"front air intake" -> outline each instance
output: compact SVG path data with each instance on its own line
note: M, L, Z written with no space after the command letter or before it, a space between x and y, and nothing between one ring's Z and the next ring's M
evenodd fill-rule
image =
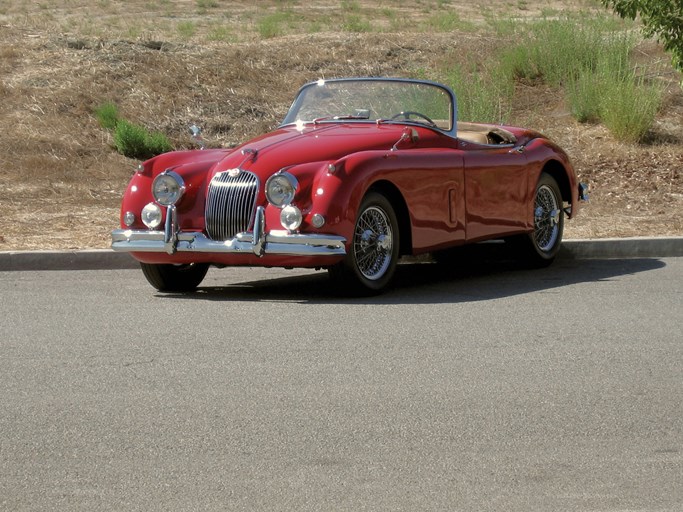
M210 238L217 241L231 240L238 233L248 231L252 222L258 193L258 178L253 173L246 171L241 171L236 174L233 170L215 174L208 187L205 216L207 233Z

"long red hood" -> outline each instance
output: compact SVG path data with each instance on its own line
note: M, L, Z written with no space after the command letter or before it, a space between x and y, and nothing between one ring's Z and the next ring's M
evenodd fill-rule
M196 150L175 152L163 154L148 162L154 170L153 175L170 168L183 174L201 172L206 173L203 177L209 181L216 173L235 168L251 171L263 180L283 168L305 163L333 161L354 153L371 150L390 150L401 137L407 126L398 124L377 125L370 123L323 124L307 124L301 131L292 126L282 128L251 140L233 149ZM405 143L405 147L446 147L455 144L454 139L428 128L414 127L419 133L419 141L415 143Z
M377 126L365 124L343 124L323 125L308 125L300 131L293 127L286 127L252 140L239 147L216 163L212 173L238 167L253 172L262 178L266 177L285 167L298 164L336 160L351 153L369 150L390 150L401 136L404 127L396 125Z

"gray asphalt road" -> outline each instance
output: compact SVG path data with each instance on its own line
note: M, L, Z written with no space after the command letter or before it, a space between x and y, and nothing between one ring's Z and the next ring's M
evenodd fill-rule
M547 270L527 271L500 260L439 271L435 265L401 265L396 289L384 296L364 300L340 299L328 293L325 274L283 270L239 269L212 270L199 293L186 296L156 294L137 271L0 272L0 510L250 510L677 511L683 510L683 258L653 259L562 261Z

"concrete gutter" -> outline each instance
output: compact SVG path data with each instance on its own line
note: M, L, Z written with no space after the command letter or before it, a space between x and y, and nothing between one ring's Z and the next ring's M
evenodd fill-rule
M77 270L130 269L139 268L138 262L126 253L118 253L108 249L95 250L49 251L14 251L0 252L0 271ZM593 239L583 240L564 240L558 257L573 259L609 259L683 257L683 237L637 237L630 238Z
M603 239L569 240L563 241L559 257L568 257L576 259L613 259L636 258L654 258L679 257L683 256L683 237L635 237L631 238L609 238Z
M139 268L139 263L126 253L118 253L108 249L99 250L31 251L20 251L0 252L0 271L26 271L49 270L91 270L114 269L126 269Z

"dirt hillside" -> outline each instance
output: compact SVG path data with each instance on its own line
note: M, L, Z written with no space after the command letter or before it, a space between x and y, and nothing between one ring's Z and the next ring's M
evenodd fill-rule
M124 117L167 134L176 148L192 147L188 126L199 124L210 147L230 146L278 125L298 88L309 80L344 76L416 76L460 52L483 56L500 46L483 27L491 13L468 1L394 2L312 2L307 8L297 2L233 2L203 1L59 2L48 0L39 4L9 1L0 6L0 250L105 248L109 246L109 232L118 225L119 199L137 163L114 152L110 133L100 127L92 111L106 101L115 101ZM667 88L664 106L644 144L620 144L600 125L581 125L572 119L561 95L543 84L517 84L511 124L533 127L547 134L569 152L581 180L591 184L591 201L578 218L567 224L566 237L577 238L647 235L683 235L683 181L683 94L678 83L680 77L671 70L660 75ZM569 8L598 9L594 2L547 2L529 0L507 7L506 18L544 16ZM423 29L435 13L457 13L461 26L443 32ZM666 62L667 58L655 43L643 41L633 58Z

